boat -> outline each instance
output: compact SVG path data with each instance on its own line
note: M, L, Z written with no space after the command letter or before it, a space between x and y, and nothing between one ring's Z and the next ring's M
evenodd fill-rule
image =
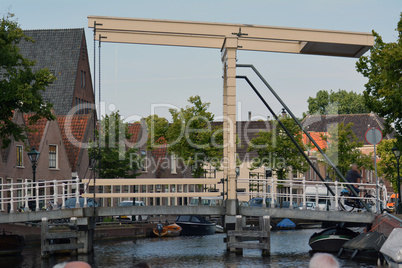
M210 235L215 234L215 224L209 221L209 220L202 216L196 215L179 215L176 220L176 224L183 228L182 229L181 235L185 236L198 235Z
M394 267L402 268L402 243L401 245L402 237L402 228L394 228L388 238L384 243L381 248L380 251L387 262L389 267L391 267L396 268Z
M296 228L296 224L294 222L287 218L285 218L285 219L281 221L276 225L276 229L279 230L289 230L294 229Z
M178 225L174 223L166 226L162 226L162 228L160 228L161 232L159 234L158 226L155 228L153 228L153 232L156 236L165 237L175 237L179 236L182 230L182 228Z
M22 251L25 245L25 241L23 236L18 235L8 234L3 230L3 234L1 235L0 236L0 256L11 255L20 254Z
M380 250L387 238L384 234L374 231L373 232L363 233L352 239L346 242L340 250L337 257L345 257L351 259L351 260L356 259L367 261L371 261L375 262L381 257Z
M224 229L223 226L216 224L215 227L215 232L218 233L224 233Z
M337 226L327 228L320 232L317 232L312 235L309 240L309 244L313 251L326 252L338 252L346 242L355 237L358 236L359 233L353 231L348 228Z

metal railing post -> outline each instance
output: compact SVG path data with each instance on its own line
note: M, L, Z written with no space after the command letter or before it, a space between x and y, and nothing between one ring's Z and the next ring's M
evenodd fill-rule
M83 207L86 208L88 206L87 203L87 198L85 195L84 199L84 203ZM86 196L87 193L88 183L84 184L84 192Z
M305 178L303 178L302 185L302 189L303 193L302 191L303 205L303 210L306 210L306 182Z
M336 179L334 183L335 183L335 210L338 211L339 209L339 200L340 202L339 198L338 183L338 182Z
M318 189L318 184L315 185L316 190L315 201L316 201L316 205L315 210L319 210L319 204Z
M265 209L266 205L266 181L267 180L263 179L263 185L262 194L263 198L262 207L264 207Z
M9 188L10 192L10 213L14 213L14 209L13 205L14 201L14 194L13 183L11 180L10 190Z
M25 191L25 204L24 211L29 211L28 200L28 181L26 178L25 181L24 185Z
M274 208L275 207L275 203L274 199L275 200L274 185L274 180L272 176L271 179L271 190L272 196L271 194L272 198L271 203L271 208Z
M34 182L37 184L34 186L36 190L35 203L36 204L35 211L39 211L40 210L39 203L39 182Z
M76 199L75 208L80 208L79 197L79 178L77 175L76 180L76 188L75 197Z
M292 209L293 209L293 180L291 180L290 183L290 204L289 208Z
M65 208L66 195L65 197L66 193L65 195L66 188L66 184L64 183L62 183L62 187L63 191L62 196L62 209L66 209Z
M54 202L54 206L57 207L58 205L58 193L57 184L57 180L53 180L54 198L53 196Z

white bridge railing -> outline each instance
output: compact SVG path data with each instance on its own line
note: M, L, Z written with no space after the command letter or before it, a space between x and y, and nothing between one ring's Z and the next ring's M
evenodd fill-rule
M238 187L248 185L248 190L252 187L258 186L262 191L237 192L238 196L261 197L268 198L269 206L274 207L279 206L273 202L269 201L282 199L290 202L289 208L293 208L295 203L302 203L301 209L307 209L306 204L308 201L316 203L315 210L324 209L319 204L325 204L331 210L337 211L341 209L340 205L347 206L348 200L351 201L358 199L370 205L372 212L377 212L377 203L379 208L386 208L387 200L387 190L385 186L366 183L349 183L334 181L308 181L304 179L287 180L267 179L259 179L257 178L243 179L238 178L237 183ZM347 189L347 185L357 185L360 191L359 197L341 195L342 190ZM325 185L329 186L335 195L332 195ZM351 211L354 208L348 206ZM262 206L266 206L265 201ZM286 189L285 192L280 189Z
M65 201L69 198L76 197L76 206L79 207L80 188L82 184L78 178L74 180L62 180L42 181L34 182L27 180L23 182L13 183L5 183L1 184L0 195L0 208L2 212L8 211L9 213L30 211L32 207L37 211L47 209L47 210L52 209L65 208Z

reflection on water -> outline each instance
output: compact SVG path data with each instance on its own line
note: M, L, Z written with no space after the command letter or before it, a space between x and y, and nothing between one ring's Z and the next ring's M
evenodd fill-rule
M89 262L94 267L131 267L136 263L146 261L154 267L308 267L308 262L310 258L309 252L310 248L307 243L308 239L316 230L308 230L284 231L271 232L271 256L263 258L258 250L245 250L242 257L226 253L226 245L222 242L226 234L218 234L211 236L196 237L154 238L138 239L131 241L118 241L96 242L95 247L95 253L90 256L80 256L71 258ZM40 247L26 247L21 256L7 257L0 258L0 267L51 267L57 263L71 260L70 256L57 256L45 261L40 259ZM341 260L342 267L376 267L376 266Z

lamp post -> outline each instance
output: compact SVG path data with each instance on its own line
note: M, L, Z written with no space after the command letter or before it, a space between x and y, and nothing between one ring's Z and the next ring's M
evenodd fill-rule
M398 196L398 200L397 204L395 204L396 211L398 214L399 205L401 202L400 184L400 179L399 164L399 160L401 156L401 151L395 146L391 149L396 159L397 163L397 178Z
M29 153L28 151L28 156L32 164L33 180L33 187L34 185L33 193L33 197L36 197L36 189L35 185L36 175L36 166L40 153L33 147L31 151Z

